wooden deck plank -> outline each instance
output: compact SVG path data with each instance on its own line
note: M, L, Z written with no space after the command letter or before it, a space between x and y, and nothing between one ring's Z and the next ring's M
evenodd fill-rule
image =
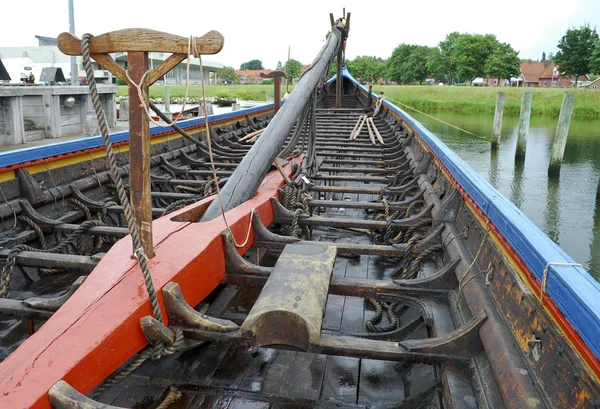
M341 325L341 333L358 333L364 331L364 299L356 297L346 297L345 301Z
M359 373L360 359L347 357L335 356L328 356L323 380L321 400L333 400L350 403L356 403L357 399L359 380Z
M329 294L327 301L322 325L322 329L334 331L339 331L341 327L341 324L345 299L345 296L333 295Z
M397 362L363 359L361 363L359 385L358 403L363 404L376 403L381 404L392 403L399 404L405 399L404 390L404 385L402 377L402 364Z
M260 393L264 388L268 373L269 373L278 356L279 351L271 348L258 348L251 356L247 371L240 383L238 389L244 391Z
M251 357L248 347L243 345L232 345L229 350L229 351L218 365L211 378L210 385L214 387L220 387L233 390L237 390L239 384L245 375L248 368Z
M291 399L304 399L314 401L318 401L321 391L322 381L324 373L327 356L320 354L313 354L301 352L297 352L290 372L286 380L285 392L285 396Z
M263 383L262 393L277 396L284 396L285 390L286 380L292 369L292 365L295 359L297 352L288 350L278 350L277 355L272 363Z

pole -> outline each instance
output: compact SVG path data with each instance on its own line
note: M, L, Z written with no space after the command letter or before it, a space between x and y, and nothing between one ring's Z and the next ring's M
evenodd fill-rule
M497 96L495 112L493 127L492 136L492 148L495 149L499 148L501 136L502 123L504 106L505 96L505 92L498 92Z
M555 136L552 149L552 153L550 163L548 170L548 174L551 176L557 176L560 172L569 130L571 117L574 105L575 94L565 94L563 99Z
M79 84L78 68L77 63L76 56L70 56L71 70L71 85L78 86ZM69 31L71 34L75 34L74 9L73 0L68 0L69 16Z
M137 89L134 85L129 85L129 93L130 103L129 108L130 148L129 152L130 158L130 177L131 199L133 211L145 254L149 259L154 256L152 232L152 215L150 171L150 151L149 122L141 110L141 103ZM130 77L135 83L139 83L142 77L148 70L148 52L128 52L128 72ZM149 107L148 92L148 85L145 81L141 86L143 94L146 98L145 105Z
M289 89L290 73L290 50L291 46L288 46L288 51L287 70L286 89L286 93L289 93Z
M526 149L527 139L530 123L531 110L532 102L532 92L525 92L522 96L522 102L521 106L519 123L517 144L516 147L515 158L520 159L524 159L526 154Z
M336 76L336 108L342 108L342 94L343 90L342 85L342 68L343 48L341 44L337 52L336 62L336 71L337 69Z
M294 125L309 101L315 89L320 82L338 48L341 47L343 26L341 22L332 28L332 33L319 54L320 56L314 63L312 69L306 72L299 81L289 98L272 120L260 137L244 157L221 191L221 198L224 211L232 209L252 197L269 171L272 163L276 158ZM202 217L201 221L209 221L221 215L221 206L217 197L210 205Z

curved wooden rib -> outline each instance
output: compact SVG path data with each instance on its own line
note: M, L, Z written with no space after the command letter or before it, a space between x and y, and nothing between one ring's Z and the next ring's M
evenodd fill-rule
M65 381L61 380L56 383L49 391L48 393L51 404L54 409L123 409L120 407L103 404L93 400L80 393Z
M26 341L0 365L0 392L3 407L17 408L50 408L48 390L62 379L84 394L90 391L117 368L148 344L140 325L141 318L153 314L141 271L133 258L131 239L127 236L114 245L71 298L52 316L42 328ZM205 205L211 197L152 222L156 256L148 262L161 307L164 310L162 288L173 280L181 286L182 294L189 304L196 305L215 289L225 276L225 260L221 233L226 228L222 217L203 223L174 222L175 217L185 221L187 214ZM250 223L250 213L255 209L263 221L270 223L273 218L270 200L284 181L278 172L272 172L265 178L255 197L226 213L234 237L245 237ZM243 253L253 244L252 233L246 246L237 250ZM291 174L291 163L284 168L286 173Z
M138 51L143 52L163 52L187 55L189 46L189 38L153 30L138 28L132 28L110 32L93 37L90 41L90 53L97 54ZM217 31L212 30L196 40L196 47L201 54L216 54L221 50L224 44L224 37ZM57 37L58 47L65 55L82 55L81 39L70 33L64 32Z
M39 309L47 311L57 311L75 292L79 288L87 276L81 276L73 283L71 287L67 292L60 296L52 298L32 297L24 300L24 304L30 308Z
M238 329L238 325L229 320L210 317L197 311L186 302L177 283L170 282L163 288L162 292L164 299L166 309L168 314L169 322L174 325L181 325L193 328L201 328L219 332L228 332Z

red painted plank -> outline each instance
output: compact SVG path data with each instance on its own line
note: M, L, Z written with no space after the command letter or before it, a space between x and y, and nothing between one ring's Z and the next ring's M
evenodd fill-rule
M13 408L51 408L46 393L58 380L63 379L84 395L148 343L139 326L139 318L152 313L141 271L131 257L132 249L130 238L126 237L113 246L75 294L43 327L24 343L0 365L0 407ZM215 288L226 274L220 233L226 229L222 217L204 223L174 222L171 218L181 216L212 201L211 197L154 222L153 229L156 255L149 263L161 307L163 302L160 289L171 280L179 283L185 298L192 305L197 304ZM277 195L277 188L284 184L280 172L274 171L267 175L256 196L226 214L231 229L238 242L243 241L249 228L251 211L255 208L266 225L273 220L270 198ZM240 253L245 252L253 243L253 233ZM291 164L284 169L291 175Z

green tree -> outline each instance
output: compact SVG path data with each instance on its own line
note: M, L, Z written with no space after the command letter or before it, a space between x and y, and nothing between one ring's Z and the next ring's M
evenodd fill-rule
M453 32L446 35L445 39L438 44L440 51L440 66L441 70L449 83L451 84L456 77L457 65L456 67L455 54L456 43L462 34L457 32ZM432 72L434 71L430 69Z
M542 52L542 56L540 62L545 62L546 60L546 53L544 52Z
M302 65L299 61L292 59L290 59L285 65L283 70L286 74L288 76L290 83L292 83L294 79L298 77L300 74L300 70L301 72Z
M236 73L234 68L232 67L225 67L219 71L218 76L221 80L225 81L229 84L238 84L239 82L239 77Z
M429 50L429 54L427 60L427 68L428 72L432 74L437 81L442 81L446 78L446 74L443 63L440 48L434 47Z
M508 79L513 76L518 76L520 69L520 60L516 51L507 43L501 43L488 58L485 64L484 69L486 75L493 78L499 78L498 85L499 87L501 79Z
M278 61L276 68L276 70L282 70L283 66L283 65L281 61Z
M418 81L420 85L429 76L429 72L427 66L428 59L430 52L430 48L426 46L416 46L412 51L408 61L409 76L412 77L413 81Z
M256 59L243 63L240 67L240 70L260 70L264 69L260 60Z
M461 34L456 41L452 55L452 57L456 64L456 71L459 76L470 81L478 77L483 77L485 74L485 65L488 59L496 50L500 44L494 35L488 34L483 35L479 34Z
M357 79L363 82L370 82L375 83L381 78L385 76L385 62L380 58L372 56L360 56L352 60L346 62L347 67L351 74Z
M596 41L592 52L590 58L590 62L589 71L592 73L596 74L600 74L600 41Z
M574 28L567 30L566 34L562 37L557 46L558 50L554 58L561 75L573 76L576 80L574 82L574 87L576 87L577 81L580 75L588 74L590 70L590 62L595 43L600 39L594 27L593 31L588 24L578 28Z
M388 78L400 84L408 84L413 82L414 80L409 64L410 57L414 49L419 46L405 44L400 44L394 49L390 58L388 59L386 72Z

